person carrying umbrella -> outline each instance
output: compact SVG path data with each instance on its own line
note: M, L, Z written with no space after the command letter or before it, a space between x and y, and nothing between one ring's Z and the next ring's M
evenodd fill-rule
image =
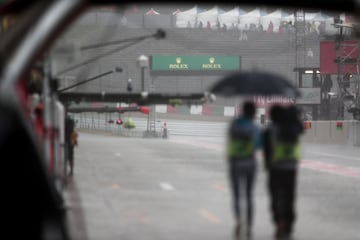
M296 191L296 180L298 164L300 152L299 138L303 131L303 126L299 118L299 110L293 105L287 107L283 107L275 105L271 108L270 113L271 123L263 133L265 166L268 172L268 186L270 197L270 206L273 221L276 229L275 234L275 239L289 239L292 235L294 223L296 219L295 207Z
M255 124L254 119L256 109L254 103L250 102L245 102L243 105L243 115L234 119L230 125L228 134L227 151L227 155L229 170L229 175L232 192L234 214L236 223L235 228L235 237L240 238L242 232L246 233L247 237L251 237L251 233L253 220L253 190L256 168L256 150L261 148L261 139L260 128ZM247 208L245 214L241 209L240 201L242 196L246 196L246 204Z

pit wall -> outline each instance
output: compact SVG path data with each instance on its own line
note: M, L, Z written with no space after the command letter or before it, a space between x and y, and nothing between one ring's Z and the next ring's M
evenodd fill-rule
M304 122L305 132L303 139L304 142L314 143L335 144L356 146L360 146L360 121L344 121L335 120L331 121L308 121Z

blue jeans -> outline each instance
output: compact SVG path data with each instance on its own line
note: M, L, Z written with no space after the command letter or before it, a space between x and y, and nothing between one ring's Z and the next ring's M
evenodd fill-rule
M255 165L243 167L233 164L231 164L230 169L230 178L233 197L234 210L235 218L240 220L241 216L241 198L243 195L246 196L246 214L247 224L249 227L252 226L253 220L253 213L254 209L253 202L253 189L256 169Z

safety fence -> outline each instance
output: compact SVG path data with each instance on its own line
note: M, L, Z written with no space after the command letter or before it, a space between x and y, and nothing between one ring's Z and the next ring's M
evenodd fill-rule
M336 120L332 121L304 121L305 133L302 138L303 142L311 143L330 144L360 146L360 121L348 120ZM77 123L77 128L81 129L96 130L104 131L113 134L126 137L163 137L163 129L162 127L165 121L164 119L156 121L155 131L151 132L147 131L147 123L145 118L134 118L137 127L133 129L125 129L122 125L118 125L114 123L110 124L108 122L104 115L92 114L91 113L85 116L82 114L74 114L74 118ZM178 120L166 120L168 135L170 136L174 135L212 137L225 137L227 132L229 122L212 122L200 121Z
M356 146L360 146L360 121L353 121L335 120L333 121L308 121L304 122L305 131L305 135L303 137L303 142L308 142L330 144L349 145Z
M76 118L75 117L75 122L77 119L77 129L94 132L101 132L124 137L141 138L152 137L156 138L163 137L163 131L159 129L160 130L152 131L148 131L145 129L129 129L123 128L123 127L116 124L112 124L96 125L90 123L85 120L78 121L81 120Z
M224 137L227 131L228 123L226 122L197 121L191 120L159 119L155 120L155 131L148 131L148 123L146 118L132 117L136 127L132 129L127 129L122 125L118 125L112 117L112 123L109 123L110 119L103 114L89 113L83 114L77 113L72 115L76 122L76 126L78 129L102 131L117 135L129 137L163 137L163 127L165 122L167 125L167 132L168 136L172 136L176 135L181 136L190 136L213 137Z

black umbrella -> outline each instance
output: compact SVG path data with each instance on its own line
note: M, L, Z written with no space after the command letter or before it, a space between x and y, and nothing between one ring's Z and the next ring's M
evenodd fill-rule
M301 95L299 89L287 79L281 76L272 73L260 72L239 72L228 75L221 79L215 84L210 88L210 92L215 94L224 96L229 97L239 95L260 95L262 96L277 95L293 97L297 97Z

